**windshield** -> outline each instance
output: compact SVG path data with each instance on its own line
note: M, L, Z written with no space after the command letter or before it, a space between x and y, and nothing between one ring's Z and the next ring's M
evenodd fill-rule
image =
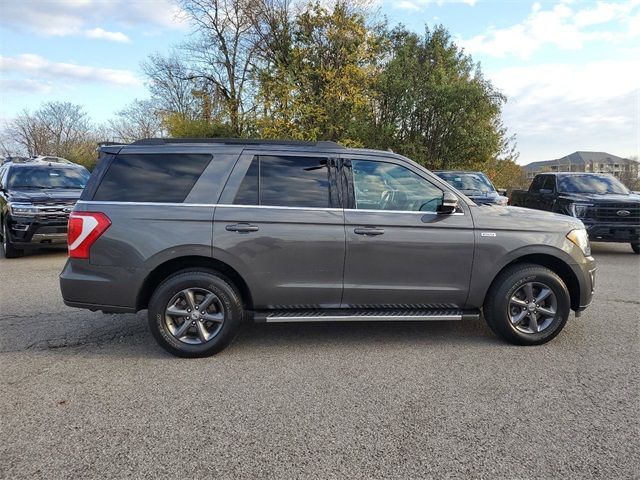
M82 168L64 168L37 166L32 167L26 167L14 168L11 170L7 184L9 188L17 189L22 188L55 189L55 188L66 189L83 189L90 175L86 169Z
M600 194L629 194L628 189L618 180L614 177L609 175L602 175L588 174L586 175L567 175L558 177L558 188L561 193L577 193Z
M481 173L461 173L441 172L436 174L455 188L461 191L473 194L494 192L495 189L487 177Z

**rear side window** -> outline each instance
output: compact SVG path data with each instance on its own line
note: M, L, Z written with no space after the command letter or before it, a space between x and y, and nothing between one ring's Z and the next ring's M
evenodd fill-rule
M94 199L100 201L119 201L175 203L183 202L204 170L212 159L211 155L205 154L124 154L116 157L110 166L96 192Z
M547 176L543 185L542 188L548 190L555 191L556 188L555 183L555 176L550 175L548 176Z
M326 208L330 206L330 173L327 158L318 157L272 156L260 156L254 158L236 195L234 204L251 205Z
M542 188L546 176L536 176L534 179L530 188L531 192L537 192Z

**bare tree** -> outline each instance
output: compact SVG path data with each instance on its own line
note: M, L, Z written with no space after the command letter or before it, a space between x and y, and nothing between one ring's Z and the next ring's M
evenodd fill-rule
M25 153L25 149L20 145L16 143L14 138L11 133L6 127L6 124L0 132L0 156L6 157L10 157L19 156Z
M258 36L254 27L254 16L257 0L181 0L180 4L188 19L194 28L194 39L182 47L192 67L189 78L197 83L201 82L210 87L210 93L221 98L225 105L229 123L233 132L239 136L243 133L245 126L245 116L254 110L254 96L250 90L251 86L250 77L257 50Z
M156 54L150 56L147 61L142 63L142 68L149 82L148 86L153 99L159 109L166 113L177 114L182 118L187 119L195 118L198 114L199 101L193 95L193 90L199 88L191 77L190 71L178 55L174 53L167 56Z
M162 123L162 116L155 103L151 100L136 100L128 106L117 113L117 117L109 122L110 137L118 141L129 143L142 138L161 137L164 133Z
M92 127L87 114L80 105L73 104L69 102L47 102L39 109L32 113L26 109L8 124L7 135L29 155L50 155L63 157L90 166L95 159L96 137L92 131Z
M9 131L12 135L15 142L23 146L29 155L48 155L63 156L76 145L86 141L91 129L88 116L81 106L66 102L47 102L39 109L32 113L26 109L9 124Z

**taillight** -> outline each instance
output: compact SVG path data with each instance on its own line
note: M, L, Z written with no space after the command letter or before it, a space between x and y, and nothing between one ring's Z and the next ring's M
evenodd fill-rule
M95 242L107 229L111 225L111 221L104 213L98 212L71 212L68 222L68 249L70 258L89 259L90 248Z

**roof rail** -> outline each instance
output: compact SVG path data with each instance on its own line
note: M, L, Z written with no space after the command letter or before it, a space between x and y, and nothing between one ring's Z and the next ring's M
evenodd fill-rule
M217 144L244 145L273 145L296 146L311 146L335 149L344 149L345 147L335 142L329 141L306 141L284 140L258 139L224 138L148 138L135 141L129 145L158 145L171 144L194 143Z

